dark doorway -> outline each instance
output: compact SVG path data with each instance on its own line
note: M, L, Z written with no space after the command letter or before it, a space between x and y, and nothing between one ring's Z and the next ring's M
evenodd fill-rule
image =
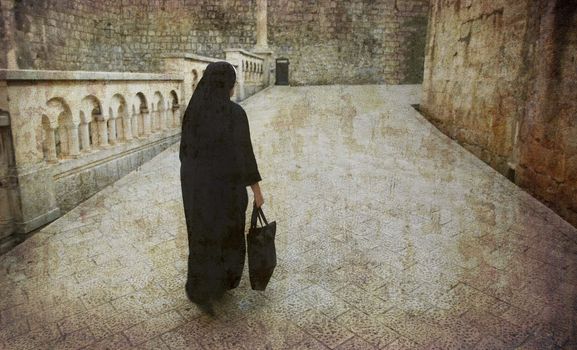
M289 85L288 74L288 72L289 60L285 58L277 58L276 61L276 85Z

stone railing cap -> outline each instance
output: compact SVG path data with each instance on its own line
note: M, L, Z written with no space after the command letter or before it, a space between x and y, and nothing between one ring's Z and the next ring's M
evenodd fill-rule
M244 55L252 57L264 61L264 58L254 53L249 52L245 50L238 48L227 48L222 51L229 52L239 52Z
M254 47L252 51L253 54L258 54L256 55L263 54L274 54L274 50L268 48L264 48Z
M224 61L223 59L219 59L211 57L203 56L195 54L189 53L167 53L160 56L163 58L181 58L200 61L205 62L213 62Z
M82 71L69 71L47 70L14 70L0 69L0 80L124 80L128 81L141 80L173 80L182 81L183 77L181 73L150 73L128 72L104 72Z

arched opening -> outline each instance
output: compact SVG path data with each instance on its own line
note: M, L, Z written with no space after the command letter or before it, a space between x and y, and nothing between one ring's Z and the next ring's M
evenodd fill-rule
M84 131L84 128L88 129L88 125L86 121L87 120L84 111L80 111L80 126L79 130L80 144L80 149L82 152L86 152L90 151L90 140L89 131L87 132Z
M112 97L111 101L111 105L112 113L110 114L114 119L114 127L116 134L116 142L123 142L131 138L131 123L130 116L126 112L126 102L123 96L117 93Z
M43 150L44 158L45 161L53 163L58 161L58 158L56 148L55 130L52 127L49 119L46 115L42 115L42 131L43 133L42 138L43 142L42 146Z
M173 90L170 91L171 104L172 126L177 128L180 124L180 107L179 105L177 93Z
M107 144L107 134L101 110L100 102L94 95L88 95L82 101L82 111L80 115L80 133L81 147L84 152L87 152L94 149L99 145L103 145Z
M126 141L127 139L127 131L128 131L125 125L129 125L130 121L127 116L126 111L125 104L121 104L123 105L118 106L116 122L117 141L122 142Z
M55 145L57 157L60 159L62 159L70 154L69 151L69 144L68 139L69 129L69 121L65 113L63 111L58 117L58 127L54 130L55 136Z
M154 132L162 130L165 126L164 119L165 108L164 103L164 98L160 92L156 91L154 94L153 103L153 108L152 129Z
M147 118L148 112L147 101L145 96L142 92L136 93L137 99L137 106L138 110L136 111L138 114L137 119L138 123L138 136L146 136L148 127L147 124Z
M99 123L103 123L102 112L101 114L100 105L98 105L91 110L90 121L88 125L89 129L89 138L90 142L89 143L92 150L97 146L101 144L104 138L104 135L102 135L102 129L99 125Z
M111 107L109 107L109 112L108 114L109 118L106 122L107 126L108 138L110 144L112 145L116 144L117 137L116 124L116 117Z
M52 152L52 147L56 158L62 159L71 155L77 156L78 152L78 132L76 127L72 121L72 116L69 108L65 101L59 97L51 98L47 103L47 110L48 114L43 121L44 128L47 133L45 136L49 138L50 147L49 152ZM51 131L45 129L49 127ZM52 119L52 125L50 122Z
M192 89L194 93L194 89L195 90L198 83L198 73L196 69L193 69L192 72Z

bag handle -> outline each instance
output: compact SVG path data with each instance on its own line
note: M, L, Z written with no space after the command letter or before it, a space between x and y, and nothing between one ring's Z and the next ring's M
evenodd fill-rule
M262 207L259 207L258 209L258 213L261 215L258 217L262 217L262 220L264 220L265 224L268 225L268 222L266 218L262 209ZM262 223L261 224L262 226Z
M251 219L251 227L256 227L257 221L257 217L261 227L267 225L268 225L268 222L265 217L261 207L256 208L256 204L254 204ZM263 225L263 219L265 224L266 225Z
M251 228L256 228L257 220L257 219L259 212L254 204L251 216Z

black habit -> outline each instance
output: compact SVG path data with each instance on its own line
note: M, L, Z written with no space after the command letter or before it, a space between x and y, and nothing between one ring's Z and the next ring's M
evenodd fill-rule
M244 230L248 200L247 187L261 180L251 143L248 119L244 109L238 104L230 100L229 90L234 86L236 75L233 67L228 62L216 62L208 65L188 105L183 118L181 143L179 156L181 163L180 173L183 202L187 228L189 252L186 291L189 298L194 301L201 301L220 296L227 290L238 286L243 271L246 251Z

